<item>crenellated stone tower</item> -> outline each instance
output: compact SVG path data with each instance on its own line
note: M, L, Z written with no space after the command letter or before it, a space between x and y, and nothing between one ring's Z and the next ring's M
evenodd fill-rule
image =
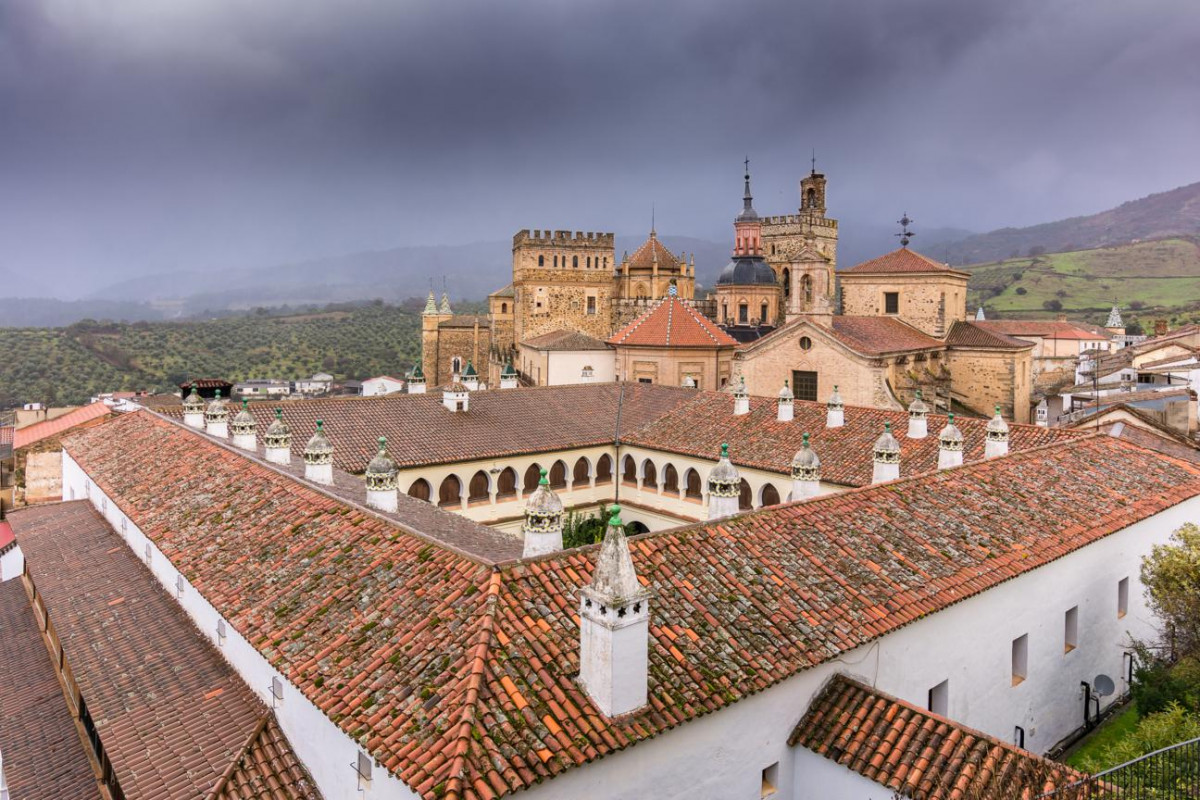
M783 312L789 320L799 314L830 314L834 312L836 288L835 273L837 259L838 221L826 216L826 175L816 172L814 159L812 171L800 181L800 208L796 214L763 217L761 230L764 257L775 271L783 291Z
M514 342L561 329L572 329L600 339L611 336L615 257L614 233L522 230L513 237Z

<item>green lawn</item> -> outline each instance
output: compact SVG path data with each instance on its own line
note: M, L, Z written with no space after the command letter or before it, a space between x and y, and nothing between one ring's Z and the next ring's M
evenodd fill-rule
M1127 707L1110 718L1091 733L1083 741L1066 759L1067 764L1078 769L1083 769L1085 764L1090 764L1093 768L1104 769L1117 765L1104 763L1102 755L1106 748L1132 732L1137 726L1139 720L1135 706L1131 702Z

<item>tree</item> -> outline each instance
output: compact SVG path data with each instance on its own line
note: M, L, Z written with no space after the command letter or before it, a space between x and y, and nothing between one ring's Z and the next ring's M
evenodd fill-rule
M1188 522L1172 533L1169 543L1152 547L1151 553L1143 558L1140 574L1150 608L1163 622L1166 635L1175 652L1187 655L1200 655L1200 527Z
M1043 302L1043 308L1050 311L1061 311L1063 307L1062 302L1057 299L1052 299Z
M1040 245L1036 245L1029 248L1028 253L1029 257L1034 258L1044 255L1046 252L1046 247Z
M1024 287L1017 287L1015 290L1015 294L1019 295L1023 295L1027 294L1027 289Z

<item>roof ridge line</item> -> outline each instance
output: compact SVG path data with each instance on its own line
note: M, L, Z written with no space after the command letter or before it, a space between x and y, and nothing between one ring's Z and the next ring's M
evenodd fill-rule
M455 752L452 759L445 794L446 800L459 800L464 797L462 791L472 726L478 715L478 704L484 682L483 675L487 668L487 656L494 638L495 617L502 581L500 571L493 565L485 600L485 612L472 657L472 665L458 728L452 739L455 743Z
M227 785L232 776L268 723L273 712L267 711L261 717L239 751L231 761L217 781L206 795L204 800L216 800Z

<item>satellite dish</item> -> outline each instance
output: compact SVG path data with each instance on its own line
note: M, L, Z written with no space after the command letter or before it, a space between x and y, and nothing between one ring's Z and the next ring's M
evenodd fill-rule
M1095 677L1093 684L1094 690L1099 697L1105 697L1114 693L1115 689L1114 681L1108 676L1104 674L1100 674Z

